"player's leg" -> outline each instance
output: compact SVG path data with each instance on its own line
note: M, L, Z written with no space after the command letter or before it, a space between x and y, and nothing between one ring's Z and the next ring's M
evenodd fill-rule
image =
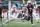
M35 25L33 22L33 17L31 12L30 14L31 18L30 16L31 22L32 23L30 24Z
M33 17L31 17L31 24L34 25L35 25L33 22Z
M39 14L37 12L36 16L36 20L39 24Z
M20 20L24 20L25 15L26 14L22 13L22 19Z
M39 21L40 20L36 19L36 22L39 23Z
M3 24L2 22L2 27L4 27L4 24L8 23L10 20L6 20Z
M5 24L10 21L8 20L7 20L2 24Z
M5 24L12 20L16 20L12 18L10 18L10 19L5 21L3 24Z
M33 17L31 17L31 24L34 25L35 25L33 22Z
M30 21L29 20L27 16L25 16L23 20L24 23L24 20Z
M30 16L29 15L27 21L31 20L30 19Z
M0 21L2 21L2 12L0 12Z
M33 24L33 17L31 17L31 24Z
M25 14L23 14L22 17L21 21L22 20L24 23L25 21L24 22L25 18Z
M25 16L24 18L26 21L27 17L27 16Z

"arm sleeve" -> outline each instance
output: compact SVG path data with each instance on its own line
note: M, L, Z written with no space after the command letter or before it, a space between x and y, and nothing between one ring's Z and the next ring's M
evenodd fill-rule
M28 8L28 4L26 7Z
M32 8L34 8L34 5L32 3Z

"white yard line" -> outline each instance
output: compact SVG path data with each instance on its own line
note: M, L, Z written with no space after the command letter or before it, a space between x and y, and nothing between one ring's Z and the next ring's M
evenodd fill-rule
M14 22L17 23L22 24L26 24L28 22Z

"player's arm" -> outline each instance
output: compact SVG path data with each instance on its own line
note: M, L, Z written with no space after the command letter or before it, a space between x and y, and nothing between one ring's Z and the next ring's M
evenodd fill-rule
M17 10L18 13L21 13L23 11L21 10Z
M27 8L27 12L28 14L28 10Z
M32 8L33 10L35 5L33 4L32 4Z

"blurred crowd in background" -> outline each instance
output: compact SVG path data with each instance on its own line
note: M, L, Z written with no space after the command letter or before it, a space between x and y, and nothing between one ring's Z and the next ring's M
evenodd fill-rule
M4 1L4 0L1 1L1 0L0 0L0 4L2 4L2 14L4 14L8 12L9 9L8 9L8 1L6 1L6 0ZM21 0L20 1L15 1L15 0L14 1L11 1L11 7L12 7L12 5L16 5L16 7L19 11L23 5L23 1ZM32 4L37 5L37 6L34 7L36 9L35 7L37 7L38 6L38 9L39 9L39 17L40 17L40 1L37 1L37 0L32 1ZM27 6L28 5L27 2L28 0L25 0L25 6ZM35 13L35 10L34 13ZM36 3L37 2L37 3ZM39 5L39 6L38 5ZM1 6L0 6L1 7ZM6 16L6 15L5 15Z

